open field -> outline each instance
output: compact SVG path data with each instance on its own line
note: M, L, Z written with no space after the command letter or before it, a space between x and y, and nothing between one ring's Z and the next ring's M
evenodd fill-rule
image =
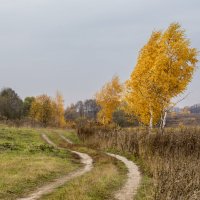
M72 131L68 131L55 129L40 129L18 128L12 128L1 125L0 130L0 157L1 161L0 166L0 199L11 200L26 196L42 186L47 185L57 178L65 175L81 167L80 162L78 157L65 150L65 148L70 149L89 154L94 160L94 166L91 171L79 177L75 178L56 190L52 193L39 199L58 200L66 199L87 200L95 200L114 199L114 194L125 183L127 170L123 163L105 154L105 153L94 150L82 145L76 134ZM50 140L63 149L56 149L50 145L46 144L41 137L42 132L50 138ZM73 145L69 144L59 136L62 135L68 138L76 144Z
M124 184L127 177L127 169L123 163L105 154L105 151L120 154L137 163L143 173L143 178L139 189L134 199L138 200L198 200L200 197L200 128L174 128L166 129L165 133L162 135L155 130L152 134L148 134L145 129L114 129L94 127L83 127L79 130L77 135L74 130L48 129L13 128L0 125L0 169L0 199L10 200L25 196L40 187L49 183L57 178L67 174L77 169L82 166L78 157L65 150L69 149L87 154L91 156L93 160L93 166L92 170L81 176L75 178L58 188L51 193L40 198L46 200L63 200L67 199L72 200L115 200L115 194ZM41 134L45 134L61 149L57 149L48 144L42 139ZM74 144L68 143L62 136L71 140Z
M176 114L170 114L167 119L167 126L170 127L175 127L173 128L180 126L185 126L190 127L199 126L200 124L200 114L198 113L189 113L183 114L185 113L178 113Z
M77 151L87 153L93 158L94 162L94 168L88 173L71 181L69 184L60 188L53 193L43 198L46 200L55 200L59 199L64 200L64 199L81 200L99 200L110 199L108 200L114 199L114 192L118 190L120 186L122 186L126 178L126 173L127 171L124 165L119 161L113 158L95 150L89 148L85 146L77 145L71 145L65 142L58 134L62 134L73 141L77 143L81 143L74 132L57 130L54 130L50 132L48 130L47 134L51 140L58 144L61 147L71 148Z
M124 154L138 162L142 171L148 176L143 179L143 183L139 191L137 199L176 200L196 200L200 199L200 186L199 182L200 178L200 129L198 128L167 129L164 135L156 132L150 134L144 129L132 129L128 130L124 129L120 129L116 130L96 127L90 128L85 127L78 130L79 136L86 144L96 148Z
M20 196L28 193L35 188L41 185L54 179L70 172L76 169L80 166L78 160L74 157L69 152L55 149L47 144L42 140L38 131L32 129L20 128L9 128L1 125L0 128L0 169L0 199L15 199Z

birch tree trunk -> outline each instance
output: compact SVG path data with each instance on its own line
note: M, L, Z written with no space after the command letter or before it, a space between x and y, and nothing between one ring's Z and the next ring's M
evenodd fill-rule
M166 124L167 112L165 109L162 125L162 129L164 129Z
M150 118L149 127L150 133L153 128L153 113L151 109L150 112Z
M162 130L163 122L163 113L161 113L160 124L160 130Z

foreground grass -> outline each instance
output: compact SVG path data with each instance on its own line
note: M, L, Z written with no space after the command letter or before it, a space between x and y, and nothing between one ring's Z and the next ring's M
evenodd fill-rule
M78 162L69 152L55 149L46 144L41 138L39 133L35 130L22 128L10 128L0 125L0 170L0 199L9 200L16 199L16 198L28 193L38 187L45 184L49 181L68 173L74 170L79 166Z
M152 200L156 199L154 197L154 190L153 183L154 185L152 178L149 177L145 175L142 178L142 180L139 188L135 197L134 196L134 200Z
M200 189L199 185L200 175L200 131L199 127L189 127L191 128L183 127L170 129L166 129L164 134L160 134L160 131L156 128L150 135L146 129L118 129L114 130L108 127L94 127L88 126L79 128L79 137L83 140L85 144L93 146L96 148L104 150L110 149L121 152L123 154L128 152L136 157L140 163L139 164L145 175L150 175L146 180L144 179L138 193L138 199L143 200L149 199L162 200L185 200L200 199ZM149 177L153 177L150 180Z
M152 177L149 173L149 172L146 168L144 163L143 160L140 159L135 157L132 153L126 152L121 151L114 148L106 148L103 150L111 153L116 154L123 156L132 161L138 166L140 171L142 175L141 177L141 181L138 190L137 188L137 192L133 199L136 200L152 200L156 199L153 197L155 196L154 191L154 182Z
M127 171L125 167L121 162L95 150L90 149L86 147L79 145L72 145L71 148L75 150L80 152L87 153L93 158L94 162L94 167L91 171L80 177L76 178L69 183L55 191L55 192L41 199L48 200L63 200L67 199L72 200L104 200L108 199L110 200L114 199L113 193L120 188L123 184L126 178L126 173ZM57 135L61 133L72 140L80 144L80 142L77 137L75 133L69 132L59 132L54 130L51 134L50 132L47 133L50 138L61 147L69 147L67 143L62 140L62 139Z

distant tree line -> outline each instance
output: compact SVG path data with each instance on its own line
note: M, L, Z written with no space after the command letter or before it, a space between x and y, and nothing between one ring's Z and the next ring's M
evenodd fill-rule
M97 113L98 113L100 109L101 108L97 105L96 100L92 99L87 99L89 100L81 101L76 102L78 103L72 104L66 108L65 113L65 119L69 121L76 121L82 118L87 118L85 119L93 120L95 121L97 117Z
M65 124L64 111L64 101L62 95L59 93L57 93L55 98L52 98L46 95L42 95L35 97L26 97L23 101L19 96L13 89L9 88L5 88L1 90L0 95L0 120L8 121L9 120L14 121L18 120L23 120L25 119L39 124L43 126L49 126L64 127L66 123Z
M186 106L183 108L176 107L172 109L172 112L176 114L183 114L181 113L187 114L185 113L191 114L189 113L194 114L200 114L200 104L196 104L191 106Z
M78 101L78 102L67 107L65 111L65 118L67 122L75 123L75 124L87 121L98 123L99 121L99 117L101 114L101 112L104 112L104 108L101 107L103 106L100 106L97 99L87 99L89 100L82 101ZM122 127L137 126L138 124L138 122L134 116L131 117L124 112L123 109L117 108L118 109L113 109L113 111L111 115L112 121L112 123Z
M196 104L190 107L189 108L189 109L191 113L195 113L199 114L200 112L200 104Z
M60 127L71 126L75 126L79 123L88 121L96 123L98 122L98 116L101 115L101 112L104 112L103 106L98 104L96 99L88 99L84 101L78 101L77 103L69 105L65 110L64 105L64 101L62 96L58 91L55 98L52 98L44 94L39 96L33 97L26 97L23 101L20 97L13 89L9 88L3 88L0 93L0 120L9 121L22 121L26 120L32 124L37 124L43 126L51 126ZM130 121L130 117L120 108L115 109L111 104L113 111L111 116L113 123L123 127L128 126L137 125L137 121L133 117Z
M0 93L0 114L1 118L8 119L12 119L10 120L16 119L20 119L25 113L25 112L24 108L26 107L27 110L27 106L25 106L24 107L24 103L22 100L15 91L10 88L4 88Z

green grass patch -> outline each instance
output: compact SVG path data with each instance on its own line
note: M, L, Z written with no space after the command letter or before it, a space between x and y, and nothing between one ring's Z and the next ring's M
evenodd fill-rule
M75 158L68 151L64 150L59 150L52 147L46 144L42 139L39 132L32 129L24 128L12 128L0 125L0 130L0 172L0 199L9 200L16 199L16 198L28 193L38 187L45 184L50 181L54 179L70 172L74 170L80 166Z

